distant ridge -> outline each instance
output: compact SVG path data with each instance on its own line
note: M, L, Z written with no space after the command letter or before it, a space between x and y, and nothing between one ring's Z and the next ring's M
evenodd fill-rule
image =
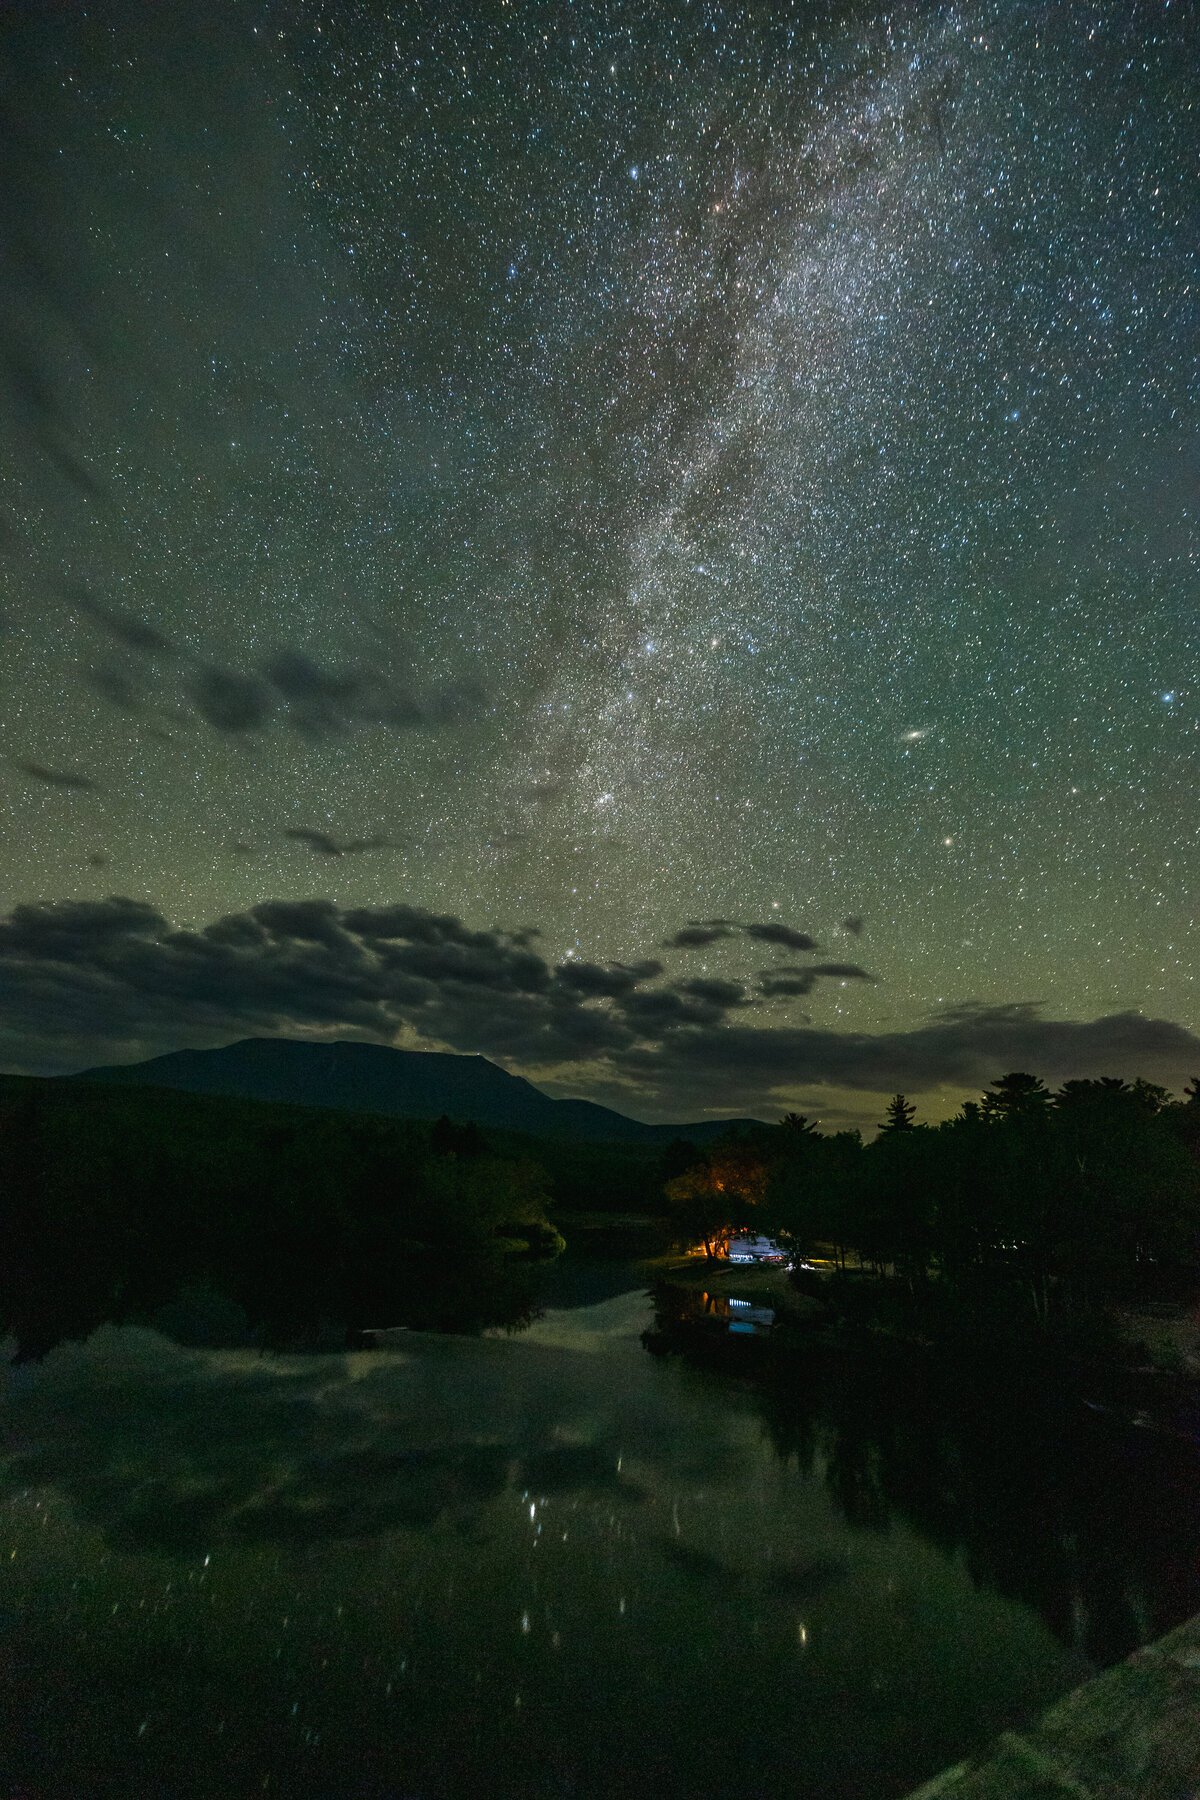
M173 1088L190 1092L417 1118L435 1118L444 1114L459 1120L556 1139L582 1138L653 1145L683 1137L696 1142L709 1140L734 1127L754 1127L762 1122L745 1118L662 1125L645 1124L596 1103L577 1099L555 1100L481 1056L404 1050L352 1041L317 1043L277 1038L250 1038L219 1049L178 1051L137 1063L88 1069L70 1078L108 1084Z

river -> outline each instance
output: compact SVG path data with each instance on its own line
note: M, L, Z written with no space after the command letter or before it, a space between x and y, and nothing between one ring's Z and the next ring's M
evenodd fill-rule
M545 1316L523 1335L470 1340L411 1334L381 1350L304 1357L186 1348L147 1330L110 1328L5 1374L0 1607L0 1791L6 1800L192 1800L257 1793L325 1800L464 1800L720 1795L888 1799L1045 1705L1097 1666L1087 1623L1064 1621L1061 1576L1010 1579L984 1556L952 1495L928 1512L887 1502L907 1461L933 1458L914 1492L965 1462L961 1446L905 1439L902 1394L847 1453L822 1402L780 1419L750 1384L647 1355L640 1341L651 1307L631 1268L600 1266L559 1276ZM1189 1603L1196 1555L1183 1518L1145 1553L1169 1565L1150 1603L1129 1594L1103 1661ZM1101 1491L1099 1552L1075 1519L1062 1524L1063 1556L1094 1560L1129 1524ZM1174 1447L1182 1493L1197 1470L1192 1446ZM1114 1440L1104 1452L1115 1468L1129 1453ZM1030 1546L1008 1547L1025 1570Z

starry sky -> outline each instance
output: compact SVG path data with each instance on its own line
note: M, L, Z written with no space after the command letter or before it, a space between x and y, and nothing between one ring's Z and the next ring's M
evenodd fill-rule
M800 1104L830 1127L873 1120L898 1086L936 1118L1003 1068L1151 1076L1177 1088L1200 1064L1190 927L1197 907L1197 405L1200 31L1179 4L656 5L279 3L191 12L120 5L22 8L9 32L0 430L0 1061L43 1073L278 1030L485 1051L556 1092L587 1094L649 1119Z

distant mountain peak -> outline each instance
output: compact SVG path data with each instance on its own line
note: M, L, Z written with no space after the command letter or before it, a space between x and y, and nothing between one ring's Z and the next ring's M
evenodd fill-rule
M404 1050L354 1039L320 1041L254 1036L217 1049L176 1051L133 1064L105 1066L82 1071L73 1078L116 1085L155 1086L251 1099L417 1118L449 1117L543 1137L662 1143L679 1136L700 1142L732 1128L760 1124L746 1118L671 1124L646 1124L589 1100L551 1098L524 1077L513 1075L480 1054Z

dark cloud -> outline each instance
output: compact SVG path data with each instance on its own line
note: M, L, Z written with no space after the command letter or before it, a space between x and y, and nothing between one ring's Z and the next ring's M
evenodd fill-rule
M278 716L304 737L317 741L343 737L355 730L376 726L395 729L437 729L453 726L476 714L487 703L484 689L473 683L447 684L418 692L409 685L359 670L324 670L301 651L281 650L256 673L245 675L211 662L189 676L184 689L204 720L219 731L234 733L262 730Z
M803 997L811 993L816 984L816 972L811 970L804 971L764 972L759 980L758 991L762 997L770 999Z
M90 666L85 673L85 678L93 689L112 704L125 711L137 711L142 704L145 694L145 684L127 668L108 658Z
M174 645L166 635L134 614L108 606L99 600L82 584L75 582L63 582L62 590L71 605L111 638L128 648L147 656L174 656Z
M84 460L73 440L73 425L60 398L60 382L44 346L9 335L10 318L5 320L5 330L0 332L0 391L4 396L9 419L66 482L91 501L104 498L105 486Z
M636 1028L639 1038L655 1039L683 1026L711 1026L720 1024L727 1009L727 1005L701 996L684 993L673 987L662 989L639 991L622 999L618 1007L622 1017Z
M697 926L688 926L679 930L674 936L664 941L664 948L684 948L703 947L733 934L713 929Z
M256 677L241 675L210 664L188 680L187 690L201 716L218 731L238 734L262 729L268 722L274 710L275 703L270 689Z
M856 964L829 963L802 967L781 966L773 970L761 971L757 991L765 999L806 997L813 991L819 978L852 979L873 982L876 978Z
M862 916L854 915L844 919L842 923L843 929L856 936L860 935L863 931L865 922Z
M460 920L406 905L342 910L329 900L273 901L218 920L200 931L180 931L143 902L114 898L104 901L19 906L0 925L0 1057L10 1065L53 1068L136 1056L185 1043L213 1043L245 1034L287 1034L318 1029L391 1041L405 1025L456 1048L537 1064L611 1057L636 1044L644 1027L614 1010L613 989L626 1006L637 998L630 985L654 978L655 964L618 967L593 979L608 992L583 991L568 964L556 970L535 952L498 932L469 930ZM720 1015L697 1001L665 995L671 1019L700 1025Z
M684 980L673 984L675 991L724 1009L746 1004L746 990L741 982L712 978L698 977Z
M331 857L336 857L342 854L341 847L330 837L318 831L297 828L288 830L283 834L289 839L305 843L318 854Z
M806 951L818 949L816 941L809 935L780 922L770 921L745 925L741 928L747 936L759 941L777 945L794 950Z
M354 722L354 704L362 697L364 682L358 675L336 675L321 669L306 656L296 651L283 651L268 663L264 674L289 707L289 722L305 736L317 738L346 734Z
M284 837L307 844L317 854L330 857L353 855L389 847L388 840L381 837L375 837L349 840L339 844L335 839L320 831L301 828L285 830Z
M439 915L402 902L383 907L355 909L345 914L346 929L373 940L407 940L428 944L455 943L474 948L486 948L490 943L502 941L499 934L475 931L467 927L454 915Z
M58 960L85 967L93 954L103 953L113 942L126 942L158 936L169 929L159 913L146 903L113 895L102 901L73 901L17 906L0 925L0 955L19 961L23 958Z
M481 1053L531 1069L586 1062L607 1098L621 1085L639 1096L634 1109L670 1115L692 1106L771 1110L773 1091L820 1086L878 1093L980 1088L1008 1068L1029 1068L1054 1084L1069 1077L1141 1074L1177 1087L1200 1063L1200 1038L1177 1024L1128 1012L1089 1022L1046 1019L1036 1004L963 1005L940 1012L912 1030L877 1034L750 1023L755 1002L738 983L697 980L657 986L658 964L550 964L524 941L406 904L346 910L325 899L267 902L195 930L179 930L145 902L115 898L18 906L0 924L0 1063L41 1073L251 1035L337 1034L391 1041L405 1028L460 1051ZM766 973L761 980L802 992L817 970Z
M447 728L477 714L488 703L484 687L470 680L418 685L385 667L323 667L304 652L288 645L250 669L230 667L225 657L196 660L165 633L132 612L102 602L84 583L71 579L55 584L68 605L132 658L121 663L106 655L85 669L85 680L111 704L130 711L165 695L162 691L163 671L153 665L170 660L182 665L184 694L203 720L219 732L237 734L262 730L278 716L304 737L321 742L371 725L403 730Z
M58 132L46 123L55 113L54 85L68 87L59 70L51 77L46 63L61 50L61 38L47 55L45 35L27 31L11 12L5 18L6 82L0 109L0 136L5 144L4 204L0 211L0 260L6 276L0 287L0 420L20 459L43 493L53 494L55 485L38 481L40 460L88 502L104 498L103 484L84 459L72 402L82 391L76 367L82 358L88 372L88 438L95 442L96 402L102 383L105 350L85 272L94 255L86 232L64 233L62 212L51 197L62 192L64 151L65 115L57 115Z
M286 648L264 665L263 674L285 707L287 722L304 736L317 740L343 736L360 727L379 726L403 730L436 729L454 725L479 711L487 700L482 688L472 682L418 688L378 672L359 669L325 670L302 652Z
M80 772L58 770L33 761L14 759L14 766L23 773L40 782L63 789L97 790L100 786L94 779Z
M230 848L230 854L241 857L253 854L253 849L251 845L243 841L238 840Z
M844 1088L876 1093L982 1089L1000 1070L1031 1069L1053 1086L1075 1075L1141 1074L1179 1089L1192 1065L1200 1066L1200 1037L1176 1023L1128 1011L1089 1021L1047 1019L1037 1003L998 1005L971 1003L943 1011L909 1031L872 1034L793 1026L765 1029L729 1023L720 1030L673 1033L652 1051L640 1045L621 1058L625 1072L640 1072L683 1104L764 1105L764 1095L777 1088Z
M557 978L563 986L580 995L615 998L629 993L640 984L662 973L662 965L656 961L646 961L633 965L615 964L604 966L572 960L561 965L557 971Z
M153 690L158 674L156 664L177 659L178 651L169 636L129 610L115 608L99 600L82 582L68 580L58 583L59 590L73 610L82 616L117 649L103 654L84 669L84 680L110 704L126 712L138 712L153 701Z
M730 922L721 920L707 922L691 921L666 942L664 948L693 948L704 947L714 942L731 937L735 934L735 929Z
M701 948L718 941L730 938L740 932L755 940L799 951L815 950L818 946L812 937L778 921L748 924L726 919L692 920L667 941L665 948Z
M101 852L94 852L88 855L87 860L88 865L95 868L103 868L108 866L109 860L108 856Z

